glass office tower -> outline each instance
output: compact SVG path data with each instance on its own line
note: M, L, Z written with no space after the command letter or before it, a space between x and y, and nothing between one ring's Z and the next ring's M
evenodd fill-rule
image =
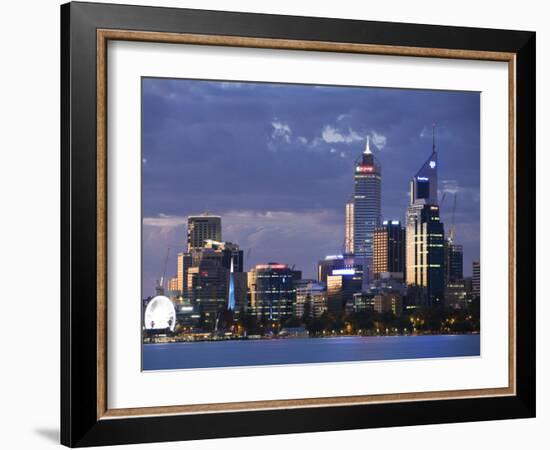
M375 160L374 156L370 148L368 137L366 147L355 167L354 177L353 220L353 245L354 253L357 259L362 259L367 267L371 267L373 255L373 247L374 231L381 223L381 167Z
M416 286L422 288L425 295L421 296L422 301L431 304L437 304L443 302L445 273L444 266L444 226L440 219L439 208L437 196L438 182L438 160L434 142L431 154L411 181L410 196L410 205L406 214L406 281L409 286Z

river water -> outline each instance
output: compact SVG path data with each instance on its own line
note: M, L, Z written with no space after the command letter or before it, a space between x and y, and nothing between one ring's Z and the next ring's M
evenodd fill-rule
M339 337L260 340L216 341L157 344L144 344L143 349L143 370L157 370L249 366L338 362L405 359L480 356L480 335L426 335L422 336Z

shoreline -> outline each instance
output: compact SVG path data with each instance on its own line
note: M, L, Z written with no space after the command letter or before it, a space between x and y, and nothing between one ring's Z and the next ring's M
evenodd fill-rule
M480 331L472 332L437 333L413 333L401 334L397 333L393 334L355 334L303 336L263 337L217 337L205 338L183 339L178 339L161 337L152 342L141 341L143 345L169 344L207 342L221 342L252 341L281 341L304 340L317 340L351 338L370 338L393 337L411 337L434 336L453 336L476 335L480 335Z

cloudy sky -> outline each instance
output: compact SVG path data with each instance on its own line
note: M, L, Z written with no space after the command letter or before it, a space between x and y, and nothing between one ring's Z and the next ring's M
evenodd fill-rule
M436 142L439 153L440 199L447 192L441 208L446 229L450 226L453 195L457 194L455 239L465 247L464 266L466 275L471 274L471 261L479 258L479 93L462 92L230 82L144 78L142 111L143 125L142 165L143 169L143 294L153 294L155 282L163 273L166 254L170 246L167 275L175 276L176 253L185 249L187 216L205 211L222 216L222 238L237 243L245 250L245 269L259 263L275 261L295 265L308 277L314 277L317 260L327 255L341 252L344 239L344 204L353 192L353 164L364 148L366 137L370 135L371 147L382 167L382 214L385 219L403 219L408 203L409 180L431 153L431 123L437 123Z

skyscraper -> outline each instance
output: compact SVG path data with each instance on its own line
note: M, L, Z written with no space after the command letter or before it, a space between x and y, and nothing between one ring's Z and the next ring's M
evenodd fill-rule
M318 274L317 279L319 282L326 283L328 275L331 275L334 269L342 269L346 267L346 258L342 255L329 255L322 260L318 261L318 268L317 272Z
M177 256L177 275L176 273L177 281L177 290L181 291L184 296L186 295L187 277L187 271L192 265L192 258L190 254L181 252Z
M437 193L438 163L434 137L432 152L430 156L411 181L410 196L410 205L406 214L406 281L408 285L420 287L425 291L425 297L430 304L439 303L443 300L444 288L444 227L440 220Z
M178 286L178 281L177 277L172 277L174 278L169 278L167 285L168 285L168 291L175 292L179 291Z
M454 244L451 239L447 239L445 243L445 284L462 279L463 279L463 246L458 244Z
M480 297L480 262L478 261L473 261L472 266L472 295L475 297Z
M229 272L226 268L221 265L221 255L210 249L205 249L202 251L195 250L196 254L193 255L193 266L187 270L187 285L186 290L192 304L197 307L198 311L205 314L208 319L214 319L219 311L224 309L227 305L227 291Z
M226 308L236 312L241 308L246 306L246 298L245 275L242 271L243 263L243 252L238 245L230 242L222 242L206 239L203 246L199 248L194 248L188 253L182 253L178 255L178 274L182 265L181 273L186 273L186 280L184 288L184 296L201 312L208 316Z
M234 272L242 272L244 264L243 263L243 250L240 249L238 244L230 242L221 242L209 239L207 239L204 244L204 248L209 248L213 249L222 253L222 264L225 268L230 269L232 262L234 265Z
M345 232L344 253L354 253L354 203L353 198L346 203L345 212Z
M353 244L354 252L357 258L362 258L367 266L371 265L373 254L373 243L374 229L380 225L381 219L381 167L375 160L370 145L368 137L365 149L355 166L354 178L353 219Z
M294 287L294 282L295 276L293 272L286 264L274 263L257 265L248 272L248 286L250 294L250 305L253 313L260 319L280 321L292 316L295 307L296 297L296 291Z
M308 279L294 280L294 286L296 290L296 298L295 311L294 315L299 318L303 318L305 314L310 317L319 318L327 308L327 299L326 284L317 282L316 280Z
M333 274L333 270L348 269L353 269L356 274L363 276L363 260L360 258L356 258L354 254L335 255L330 255L326 257L318 262L318 282L327 283L327 277Z
M204 247L204 242L209 239L217 241L222 241L221 217L209 215L207 212L203 214L198 216L188 216L187 242L188 250L189 253L192 249Z
M399 274L403 279L405 270L405 232L401 225L400 221L394 220L383 222L382 226L375 229L374 236L373 273L373 278L379 278L380 274L386 272L395 274Z
M339 313L344 311L347 303L353 303L354 295L362 292L362 274L358 273L353 269L338 269L333 271L332 275L327 276L327 311L331 313Z

